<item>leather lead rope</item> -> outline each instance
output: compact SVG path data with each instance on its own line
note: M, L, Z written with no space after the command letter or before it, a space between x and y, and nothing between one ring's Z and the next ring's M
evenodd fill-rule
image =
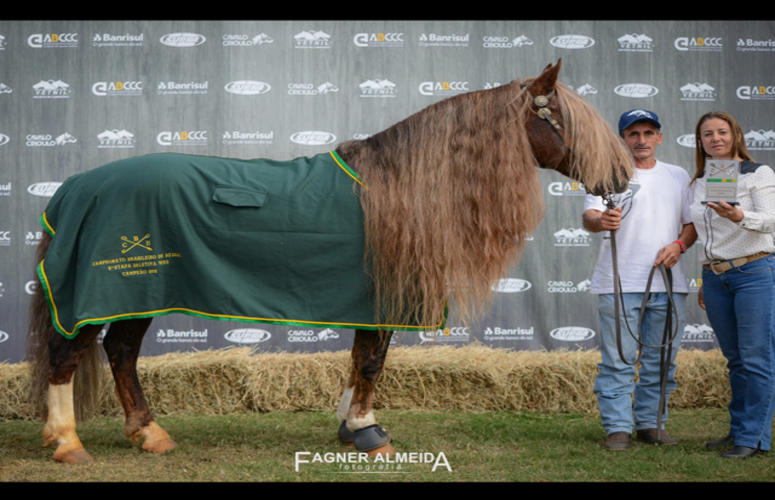
M662 433L662 419L666 406L666 389L670 367L670 361L672 357L673 343L678 333L678 313L674 303L672 287L672 272L662 264L652 267L648 278L641 305L637 327L637 334L633 333L627 320L626 314L624 314L624 323L631 337L637 342L638 346L636 357L632 362L628 361L623 353L620 310L623 310L623 296L618 268L618 259L616 247L615 230L610 230L610 239L613 269L614 299L617 349L621 360L626 364L633 366L639 362L643 347L660 348L660 392L657 417L657 439L661 439ZM668 298L665 325L663 331L662 343L658 345L645 344L642 340L641 328L646 306L651 294L650 290L654 273L658 268L662 276ZM609 196L603 196L608 209L613 209L615 204ZM675 316L675 324L673 324L673 316Z

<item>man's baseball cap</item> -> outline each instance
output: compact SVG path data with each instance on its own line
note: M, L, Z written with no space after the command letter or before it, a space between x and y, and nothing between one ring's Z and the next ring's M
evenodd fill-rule
M622 114L619 121L618 128L620 134L626 129L637 122L643 121L650 122L659 129L662 129L657 115L650 111L643 109L633 109Z

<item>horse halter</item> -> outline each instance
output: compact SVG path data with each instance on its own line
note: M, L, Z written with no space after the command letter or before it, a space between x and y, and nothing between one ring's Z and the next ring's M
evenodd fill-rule
M533 96L532 105L538 109L534 110L531 106L531 111L535 113L540 118L546 121L550 124L561 139L571 155L573 153L573 148L569 143L564 133L564 129L557 120L553 117L552 112L548 107L551 95L555 93L555 89L553 89L545 95ZM524 83L520 85L523 89L528 85ZM532 96L529 90L526 89L528 95Z
M545 120L551 124L559 134L562 130L562 126L554 118L550 109L547 107L549 103L549 96L556 91L552 90L548 95L541 95L533 97L533 104L537 109L536 113L538 117Z

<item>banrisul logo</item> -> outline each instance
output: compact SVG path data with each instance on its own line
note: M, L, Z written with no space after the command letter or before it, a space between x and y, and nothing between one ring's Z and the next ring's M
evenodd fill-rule
M204 95L208 93L209 83L206 79L205 81L175 82L173 81L159 82L156 90L158 95Z
M443 46L452 47L468 47L470 37L468 33L462 34L448 34L426 33L421 33L418 37L418 46L423 47Z
M489 326L484 329L483 334L484 340L490 341L505 340L530 340L534 338L535 330L535 326L525 327L506 328L495 326Z
M235 130L231 131L225 131L222 136L222 143L226 145L241 145L272 144L274 139L274 131L240 131Z
M184 48L195 47L203 44L207 41L205 36L197 33L183 32L179 32L177 33L171 33L163 35L160 39L160 43L169 47Z
M775 39L764 39L738 38L736 45L736 51L775 52Z
M92 46L97 47L142 47L144 40L144 33L132 34L127 33L122 34L98 33L93 35L92 40Z
M208 339L208 330L194 330L194 329L183 331L171 329L159 329L156 335L156 341L159 343L207 343Z

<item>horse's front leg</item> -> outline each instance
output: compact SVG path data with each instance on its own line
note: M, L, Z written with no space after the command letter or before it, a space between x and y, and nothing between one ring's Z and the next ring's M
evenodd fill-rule
M176 444L162 427L156 423L145 399L138 377L136 366L143 337L151 323L151 318L126 320L112 323L103 341L103 346L107 354L116 385L116 391L125 413L125 434L135 442L143 441L141 449L154 453L164 453L175 448Z
M352 351L352 366L349 381L343 392L337 411L337 416L342 423L339 430L339 437L342 442L355 445L356 449L371 454L389 454L394 452L388 435L376 422L373 410L373 405L375 385L383 369L392 331L375 331L356 330Z

